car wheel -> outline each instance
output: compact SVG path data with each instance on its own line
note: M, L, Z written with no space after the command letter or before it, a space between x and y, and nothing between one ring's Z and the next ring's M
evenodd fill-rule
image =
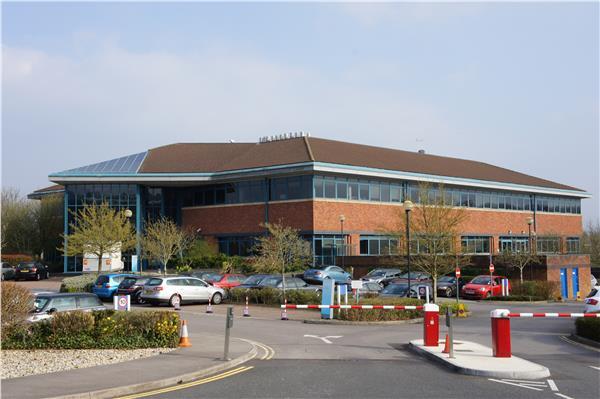
M141 304L145 303L144 299L141 296L141 292L138 292L135 296L135 302L139 304Z
M446 293L445 291L446 297L450 298L448 297L452 297L452 290L449 286L447 289L446 287Z
M170 306L175 308L180 307L181 303L181 298L178 294L174 294L169 300L169 304Z
M213 295L211 299L211 303L217 305L221 303L223 298L222 294L218 292L214 294Z

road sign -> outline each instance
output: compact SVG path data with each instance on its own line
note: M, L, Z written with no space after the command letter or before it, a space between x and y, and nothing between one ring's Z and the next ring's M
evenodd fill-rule
M114 309L116 310L129 311L130 309L130 296L128 295L115 295L114 298Z
M456 278L460 278L461 274L460 268L456 268L455 271Z
M489 266L490 273L493 273L495 269L494 266L493 262L492 264L491 262Z

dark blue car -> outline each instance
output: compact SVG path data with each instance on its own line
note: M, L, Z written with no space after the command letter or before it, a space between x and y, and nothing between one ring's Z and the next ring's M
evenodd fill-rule
M137 275L116 273L106 274L99 275L92 289L92 292L102 299L108 299L112 298L115 294L121 281L122 281L127 277L137 277Z

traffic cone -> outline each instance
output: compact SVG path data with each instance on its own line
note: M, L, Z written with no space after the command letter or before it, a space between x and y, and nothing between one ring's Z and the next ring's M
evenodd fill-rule
M281 312L281 320L288 320L287 313L287 299L285 299L284 302L284 307Z
M246 296L245 301L245 306L243 312L243 317L250 317L248 305L248 296Z
M208 314L212 314L213 312L212 306L211 303L211 298L209 298L208 304L206 309L206 313Z
M442 353L449 354L450 352L450 343L449 336L450 335L446 334L445 340L444 351L443 349Z
M187 324L186 320L182 320L181 334L180 336L179 347L191 347L192 345L188 335Z

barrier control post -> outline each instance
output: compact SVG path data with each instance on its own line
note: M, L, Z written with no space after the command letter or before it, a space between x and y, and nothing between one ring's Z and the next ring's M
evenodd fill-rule
M511 358L511 336L510 325L509 310L505 309L497 309L492 311L491 310L492 339L493 356L498 357Z
M423 308L424 310L424 346L438 346L439 340L439 306L435 304L425 304Z

